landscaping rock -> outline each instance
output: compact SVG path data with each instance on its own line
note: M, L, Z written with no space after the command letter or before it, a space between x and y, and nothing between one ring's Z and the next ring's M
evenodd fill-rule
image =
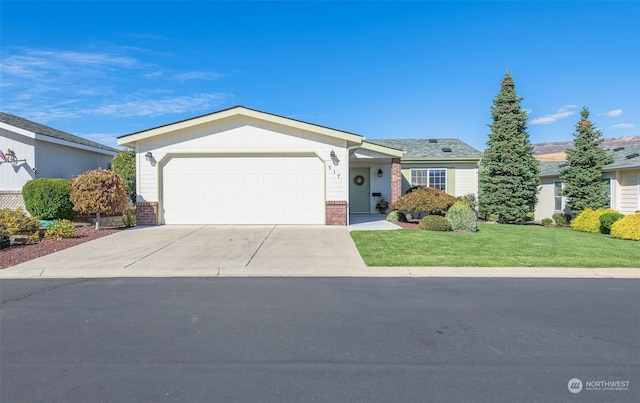
M29 237L24 235L12 235L9 237L9 241L11 246L18 245L24 245L28 243Z

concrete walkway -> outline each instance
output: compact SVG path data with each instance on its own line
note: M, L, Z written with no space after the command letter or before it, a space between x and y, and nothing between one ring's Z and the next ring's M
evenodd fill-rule
M535 268L509 267L494 268L476 267L367 267L360 256L349 234L349 230L366 226L384 229L385 223L397 228L394 224L374 220L355 223L348 227L318 226L205 226L165 226L132 228L14 266L0 270L0 279L35 278L98 278L121 277L415 277L541 277L566 278L640 278L640 269L618 268Z

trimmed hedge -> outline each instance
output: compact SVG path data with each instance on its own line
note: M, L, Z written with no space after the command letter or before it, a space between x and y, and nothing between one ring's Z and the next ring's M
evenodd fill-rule
M571 222L571 226L573 230L578 231L594 233L600 233L600 216L604 214L609 213L615 212L614 210L607 208L603 209L594 210L590 209L586 209L583 211Z
M71 188L69 179L59 178L39 178L41 179L30 180L26 182L22 189L22 193L26 209L32 216L45 220L66 219L72 219L76 214L73 209L73 205L70 200Z
M610 234L610 230L612 225L620 219L625 215L617 212L613 212L609 213L602 214L599 218L600 224L600 232L604 234Z
M469 206L468 202L460 200L458 200L449 208L445 216L451 223L451 229L455 231L476 232L477 230L477 219L474 211Z
M395 222L408 222L406 216L403 212L397 211L392 211L388 215L387 214L386 221Z
M616 238L640 241L640 213L633 214L627 215L615 222L611 227L611 235Z
M446 218L442 216L436 215L428 215L421 220L419 224L419 228L423 230L436 231L451 231L451 222Z
M570 226L571 221L573 217L569 214L558 213L554 213L552 216L553 221L555 221L557 227L566 227Z

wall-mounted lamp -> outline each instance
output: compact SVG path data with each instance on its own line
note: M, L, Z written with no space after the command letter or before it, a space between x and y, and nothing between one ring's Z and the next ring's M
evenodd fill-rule
M336 154L334 150L332 149L330 153L330 156L332 159L336 157Z
M15 152L12 150L11 149L7 149L6 157L10 160L15 160L16 158Z
M151 152L147 152L145 155L145 159L148 161L151 161L153 158L153 154Z
M382 169L378 169L377 173L379 178L383 177L383 173Z
M35 167L32 168L32 169L35 175L36 174L38 173L38 169Z

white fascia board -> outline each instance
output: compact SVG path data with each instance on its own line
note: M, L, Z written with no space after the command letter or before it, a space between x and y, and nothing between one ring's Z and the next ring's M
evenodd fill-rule
M0 123L0 128L19 134L32 139L35 139L36 134L27 130L8 124L1 122Z
M384 154L394 157L400 158L404 156L404 151L374 144L364 141L361 148L367 150Z
M223 119L234 116L241 115L267 121L316 133L343 140L357 144L361 144L365 140L363 136L340 131L308 123L240 107L236 107L207 115L175 123L128 135L118 138L118 145L130 147L134 147L135 142L182 129Z

